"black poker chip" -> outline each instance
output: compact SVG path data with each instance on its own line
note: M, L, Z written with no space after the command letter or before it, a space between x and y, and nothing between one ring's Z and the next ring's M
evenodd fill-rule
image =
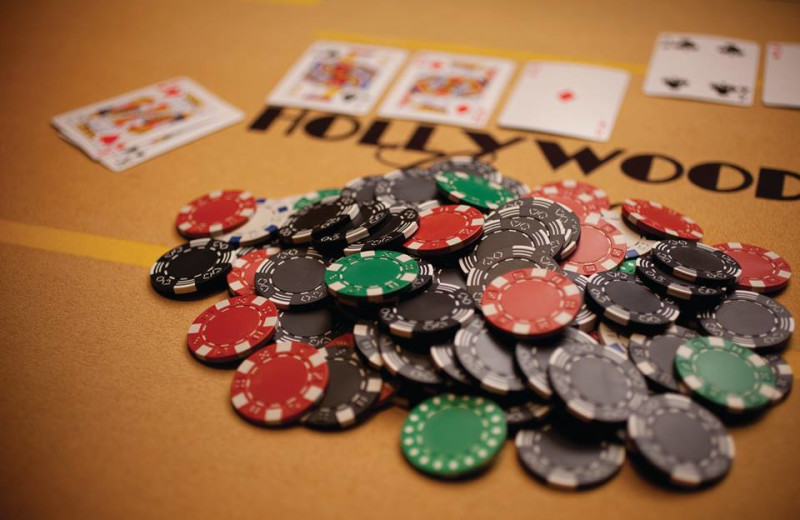
M407 381L421 385L441 385L443 381L428 352L414 349L393 339L389 334L381 334L379 338L379 347L384 366L390 374Z
M627 348L631 360L654 389L661 391L680 392L680 387L675 375L675 355L679 347L687 340L698 336L695 332L689 329L673 324L661 334L654 336L647 336L639 334L634 334L630 336Z
M255 275L255 287L258 294L270 300L280 309L290 309L297 310L317 305L329 297L325 282L326 263L322 256L312 249L300 248L290 248L268 258L259 268Z
M273 341L291 341L309 344L315 347L322 347L333 339L347 332L351 327L350 323L346 320L333 308L327 306L316 309L300 311L292 311L284 310L279 312L278 321Z
M641 458L650 467L669 479L672 484L683 487L699 487L719 481L729 472L735 453L733 441L723 424L710 412L686 396L672 393L650 397L631 413L627 423L627 436Z
M593 487L608 481L618 473L625 460L625 449L621 444L601 439L590 439L583 436L571 435L552 424L548 424L538 429L520 431L514 439L519 459L524 468L533 475L551 486L564 489L580 489Z
M354 198L341 197L325 199L306 206L289 216L279 231L279 239L285 244L307 244L311 242L313 237L320 236L330 233L350 222L357 217L360 211L359 207Z
M302 422L305 426L322 429L340 429L350 427L364 420L369 414L379 398L383 385L380 373L364 365L351 347L341 346L332 346L322 349L326 354L329 373L329 382L322 400L307 414L303 417Z
M737 290L730 294L717 306L698 315L701 328L708 334L730 340L743 347L754 349L770 349L782 347L793 334L795 324L791 313L781 304L769 297L755 292Z
M226 275L231 269L231 262L236 258L234 246L227 242L214 240L209 238L203 238L194 240L172 249L160 257L151 267L150 274L151 285L159 293L166 296L175 297L190 295L196 293L206 293L224 289L226 285Z
M433 175L439 172L449 171L454 172L460 172L484 178L493 182L499 182L503 178L500 174L494 167L487 163L468 156L455 156L446 160L438 162L429 168L429 172Z
M484 227L484 232L494 232L499 229L513 231L529 235L531 241L535 243L544 232L553 248L554 252L552 256L556 256L565 247L565 238L571 235L553 212L549 213L544 212L532 215L528 212L520 211L519 201L511 201L488 215L485 220Z
M361 355L368 365L376 369L381 369L384 365L380 353L379 341L381 333L379 325L376 321L371 321L363 320L356 323L353 328L353 333L356 351Z
M362 204L374 201L375 197L375 188L379 181L384 177L381 175L358 177L348 182L341 190L341 195L347 197L355 199L358 204Z
M376 184L374 193L376 198L388 207L399 205L409 206L419 210L426 209L431 206L432 202L437 200L438 194L438 188L435 178L429 170L420 168L409 168L389 172Z
M485 258L467 272L466 288L475 303L479 308L485 286L497 277L518 269L527 268L542 268L559 271L560 269L555 261L549 254L549 248L533 248L525 246L514 246L495 250L492 255Z
M339 255L347 245L369 238L370 234L382 225L391 216L389 211L381 202L365 202L360 205L360 211L356 218L348 224L331 233L313 238L312 243L316 249L327 255Z
M382 249L387 250L399 250L405 241L413 235L418 229L419 215L416 209L404 206L396 206L389 209L389 217L365 238L347 245L343 252L347 255L355 254L362 251Z
M742 273L741 268L737 261L727 254L715 248L694 241L673 239L660 241L651 251L651 258L666 272L678 278L699 284L728 286L733 285Z
M636 274L641 281L657 294L700 306L708 306L719 302L726 294L726 288L722 286L713 286L697 284L674 276L665 272L652 260L648 257L639 257L636 261Z
M452 339L444 342L439 342L430 346L430 355L435 366L456 383L465 387L477 386L477 382L464 369L456 358L454 343Z
M575 319L571 322L570 326L574 327L586 332L590 332L596 329L597 321L597 315L588 308L585 293L588 282L588 278L578 273L571 271L564 271L565 275L572 280L584 295L584 300L578 313Z
M793 385L793 371L790 365L778 354L768 354L762 356L769 365L775 377L775 391L773 400L775 403L783 401L789 394Z
M518 215L537 219L544 223L550 234L551 242L557 242L561 244L558 258L563 259L569 256L576 248L581 234L580 219L573 211L566 206L553 200L540 197L526 197L507 203L505 207L517 207ZM556 221L561 224L561 228L554 227L552 223Z
M409 290L403 293L400 297L402 299L407 299L416 295L424 291L430 287L436 278L436 270L431 264L419 258L415 258L415 259L419 265L420 270L418 276L411 284Z
M446 266L439 266L435 268L435 282L452 285L466 290L467 288L465 277L459 268Z
M522 376L517 369L514 362L514 349L515 341L497 336L488 329L483 319L477 318L456 333L454 341L454 351L459 362L469 375L476 379L484 390L496 394L506 394L525 390L525 384Z
M499 183L502 187L509 191L519 198L530 193L531 191L530 187L524 183L516 179L506 176L501 175Z
M459 259L459 266L465 274L471 269L482 264L493 264L496 251L515 246L523 246L534 248L550 244L549 236L545 230L541 229L530 232L524 232L512 229L503 229L498 220L484 222L484 232L477 246L468 254Z
M441 283L431 285L428 289L407 300L399 302L393 306L382 308L380 312L380 320L389 330L391 334L403 338L431 338L454 331L474 316L473 302L466 291L456 286Z
M610 271L593 274L590 278L584 295L590 308L600 315L617 324L645 333L657 333L676 320L680 313L679 308L672 301L660 297L638 282L635 276L621 271Z
M597 341L585 332L571 328L567 328L559 336L542 341L530 342L517 342L514 351L515 360L525 380L526 385L540 397L547 400L552 398L553 392L548 377L549 359L558 348L574 343L584 343L590 345L597 345Z
M623 423L638 406L648 398L648 387L643 377L636 367L620 352L603 346L580 343L571 343L556 349L549 361L548 374L553 391L564 404L569 414L581 420L605 425Z
M502 396L493 394L492 399L503 409L505 416L509 433L516 432L523 428L527 428L540 424L548 418L553 409L552 405L526 392L521 392Z

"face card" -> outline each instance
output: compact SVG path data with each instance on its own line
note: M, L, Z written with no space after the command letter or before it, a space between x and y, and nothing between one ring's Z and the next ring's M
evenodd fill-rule
M355 115L364 115L369 112L396 74L407 55L406 51L392 48L327 41L318 41L313 44L278 84L267 98L267 103Z
M498 120L499 126L562 135L596 141L607 141L610 137L631 76L626 71L599 67L565 63L534 61L526 64Z
M663 33L658 36L648 69L643 89L647 95L688 99L750 107L753 103L759 56L759 45L753 42L706 35Z
M386 117L448 124L477 128L486 125L514 69L514 63L508 60L476 56L426 52L421 52L415 56L387 96L379 111L379 115Z
M233 112L229 111L217 117L197 121L191 126L182 128L175 131L155 138L143 143L134 144L119 152L107 155L99 159L99 162L111 170L117 172L126 170L143 162L213 133L242 120L244 115L240 112Z
M764 85L762 98L764 105L768 106L800 108L800 44L784 42L769 42L767 45L764 78Z
M187 77L178 77L56 116L51 121L58 131L93 158L98 159L124 150L137 143L150 141L167 134L173 134L184 128L190 127L203 120L240 112L218 98Z

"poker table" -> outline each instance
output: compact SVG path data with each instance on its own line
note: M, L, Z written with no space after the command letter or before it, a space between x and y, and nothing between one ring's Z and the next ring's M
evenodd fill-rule
M398 441L406 410L390 407L359 428L329 435L300 427L274 430L254 427L238 418L229 403L230 372L196 363L184 346L188 323L214 299L180 302L159 297L149 286L148 269L155 259L182 240L173 225L177 210L196 196L219 188L243 188L264 197L282 197L455 154L474 154L530 185L562 179L580 179L605 189L616 203L630 196L656 200L689 214L705 228L705 242L742 241L774 249L800 268L798 111L755 106L746 108L646 97L641 87L655 36L666 30L726 35L758 41L800 41L800 4L786 1L520 1L144 0L133 2L87 0L3 2L0 19L3 63L0 198L0 264L3 270L0 324L5 352L1 366L0 512L8 518L534 518L789 518L800 507L800 399L796 394L753 424L731 427L737 454L731 474L716 487L692 494L666 489L641 477L629 463L611 483L584 493L563 493L541 485L522 470L510 440L491 470L477 479L446 483L422 476L404 461ZM378 118L375 113L355 118L264 105L266 95L308 45L319 38L504 57L517 61L548 59L612 66L631 71L631 83L610 142L597 143L498 128L494 123L477 130ZM61 140L47 122L55 114L177 75L188 75L247 114L244 122L121 173L112 173ZM800 286L795 279L777 299L800 317ZM784 355L797 374L800 368L795 339Z

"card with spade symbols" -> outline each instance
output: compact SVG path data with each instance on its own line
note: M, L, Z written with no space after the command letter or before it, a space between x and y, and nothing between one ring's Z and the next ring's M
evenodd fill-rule
M662 33L657 38L644 84L644 93L653 96L679 98L742 106L752 106L760 51L758 44L750 41L707 35L671 33Z
M478 128L486 125L515 67L512 61L497 58L423 51L415 55L381 106L379 114L384 117L448 124Z
M630 74L623 70L559 62L533 61L526 64L498 120L499 126L510 128L536 131L597 141L607 141L610 137L630 79Z
M384 47L328 41L317 41L307 50L278 84L267 98L269 104L298 107L352 115L364 115L369 112L396 74L408 54L404 50Z

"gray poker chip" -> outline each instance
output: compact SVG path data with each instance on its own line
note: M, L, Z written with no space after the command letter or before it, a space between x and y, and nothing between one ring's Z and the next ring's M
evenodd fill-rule
M514 341L502 338L489 330L482 319L476 318L456 333L454 341L454 349L456 357L466 372L480 382L481 387L489 392L497 394L506 394L510 392L518 392L525 389L525 383L514 362Z
M383 385L383 381L379 372L364 365L357 356L353 348L343 346L323 347L320 351L325 352L329 373L329 381L324 397L300 421L306 426L323 429L341 429L353 426L367 417L379 398Z
M433 362L439 370L440 370L454 381L464 386L475 386L476 382L464 369L456 359L454 343L450 341L436 344L430 346L430 354Z
M738 290L730 294L717 306L698 315L701 328L708 334L730 340L743 347L757 350L778 348L786 343L794 332L795 322L790 312L778 302L767 296L755 292Z
M376 369L380 369L384 366L380 351L379 342L381 333L378 322L373 321L358 321L353 328L353 332L355 347L357 351L367 363L367 364Z
M433 175L439 172L449 171L456 172L461 172L481 177L491 181L499 183L502 177L494 167L487 163L478 160L469 156L455 156L446 160L438 162L429 168L429 172Z
M498 212L507 211L511 208L516 207L516 215L525 217L534 218L544 223L548 229L551 242L556 242L562 244L558 255L558 259L565 259L576 249L581 233L580 219L573 211L564 205L550 199L539 197L526 197L507 203ZM558 222L562 225L557 228L552 226L554 222ZM503 217L508 218L509 212Z
M254 279L256 292L261 296L270 300L280 309L288 309L297 310L318 305L329 296L325 281L326 261L314 249L298 248L290 248L268 258L260 265Z
M660 295L699 305L718 303L726 294L728 288L719 286L708 286L690 282L664 272L654 261L647 257L639 257L636 261L636 271L638 278L644 282L647 286Z
M575 319L569 325L585 332L590 332L596 329L598 319L596 314L589 309L586 300L585 292L588 282L588 278L575 272L569 271L564 271L564 274L572 280L584 295L584 301Z
M769 365L775 377L775 387L776 391L773 395L773 402L776 403L783 401L789 394L793 385L793 371L791 367L780 355L774 354L768 354L762 356Z
M347 332L349 327L347 321L333 308L327 306L311 310L295 311L284 310L279 311L278 322L273 338L273 342L282 341L289 341L305 343L315 347L322 347L333 339Z
M639 334L630 335L630 341L627 347L630 359L653 387L662 391L680 392L680 387L675 375L675 357L677 350L684 341L698 336L695 332L689 329L673 324L661 334L654 336L647 336Z
M627 422L627 434L638 453L647 464L666 477L674 484L683 487L697 487L721 480L729 472L735 453L733 440L722 423L712 413L685 396L672 393L650 397L632 412Z
M564 403L569 414L581 420L602 424L618 424L626 421L630 415L648 396L648 389L644 378L635 366L622 354L615 350L601 346L582 343L571 343L556 350L551 357L548 373L554 393Z
M341 197L325 199L306 206L289 216L283 225L279 230L278 234L282 243L290 245L307 244L311 242L313 237L321 236L332 232L347 224L358 216L360 209L353 198Z
M651 257L665 272L681 279L700 284L729 286L734 284L743 272L737 261L727 254L719 250L704 244L689 240L670 239L659 242L651 251Z
M591 345L597 345L595 339L585 332L572 328L566 328L562 334L555 338L550 338L544 341L528 342L518 342L515 347L514 354L517 365L525 379L525 384L540 397L548 400L552 398L553 391L549 381L548 370L550 357L560 347L573 343L583 343Z
M625 450L622 445L605 440L591 440L568 435L558 429L554 425L548 424L538 429L520 431L514 439L519 459L525 469L548 484L561 489L579 489L593 487L609 480L617 474L625 460Z
M477 246L469 253L459 259L458 263L463 273L467 274L474 267L489 267L498 261L497 252L511 247L522 246L534 249L550 244L550 238L544 228L536 230L524 231L513 229L504 229L499 220L485 220L484 225L484 232ZM557 265L553 260L552 265Z
M384 175L382 179L377 182L374 193L376 199L389 207L400 205L412 207L418 210L427 209L438 197L438 187L434 176L429 170L420 168L411 168L395 170Z
M670 300L660 297L638 282L635 276L619 271L608 271L591 275L585 292L586 300L590 308L600 315L619 325L632 328L642 332L658 332L676 320L680 313L679 308Z
M443 381L434 364L428 352L417 351L399 343L388 334L381 334L379 338L379 347L384 366L392 375L417 384L426 385L441 385Z
M441 284L432 284L429 288L413 297L399 302L392 307L385 307L380 310L380 320L389 330L391 334L403 338L430 338L454 331L471 319L474 315L473 303L467 292L455 285Z

